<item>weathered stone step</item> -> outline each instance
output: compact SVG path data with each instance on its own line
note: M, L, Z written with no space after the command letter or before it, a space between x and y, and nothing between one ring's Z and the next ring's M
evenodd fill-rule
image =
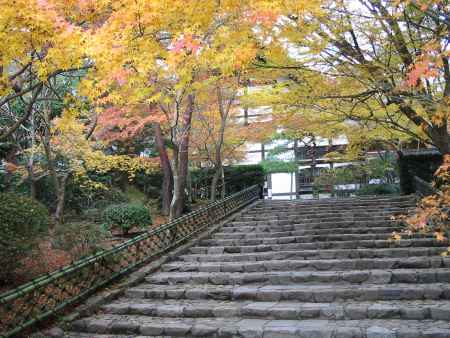
M343 234L304 236L297 236L293 235L289 236L268 237L260 237L240 239L219 239L215 238L203 240L198 244L201 246L236 246L249 245L272 244L304 243L339 241L356 241L379 240L383 240L390 239L392 232L386 232L388 233L362 234ZM418 233L419 234L414 234L407 237L403 237L403 239L433 238L433 234L426 235Z
M57 338L173 338L173 336L163 336L159 335L157 336L151 335L153 336L143 335L136 335L134 334L130 336L131 335L124 334L126 335L106 334L82 333L78 332L68 332L64 334L65 335Z
M359 212L331 210L326 212L322 211L316 212L312 211L309 213L282 213L261 212L254 214L244 214L236 218L236 220L240 221L244 220L251 221L266 219L274 220L279 219L294 219L292 218L302 219L321 218L332 217L332 216L341 218L348 217L364 217L368 218L373 217L389 216L394 215L399 216L409 212L413 209L411 208L398 208L400 209L381 211L371 211L363 210Z
M232 317L295 320L308 319L351 320L371 319L438 320L450 320L450 301L435 301L431 300L401 301L355 302L325 303L305 303L285 301L265 302L239 301L193 300L155 300L123 298L102 307L103 313L125 315L139 315L161 317L205 318L210 317Z
M332 210L328 209L324 210L313 210L309 209L301 211L302 210L294 211L286 211L286 210L275 212L263 212L265 211L253 212L249 211L239 216L238 219L248 218L250 219L254 219L258 217L267 217L275 219L277 218L300 217L300 218L323 217L332 215L341 216L364 216L362 217L379 216L397 214L402 214L406 211L412 209L407 207L395 207L383 209L378 208L368 209L369 208L353 209L344 210L340 209Z
M229 223L224 226L249 225L250 222L254 225L264 225L268 224L273 225L300 224L321 223L340 222L363 221L386 221L391 220L391 215L379 216L369 216L371 217L363 216L342 216L329 215L331 216L319 217L302 218L297 216L293 217L280 219L265 217L258 217L258 219L247 219L241 218L241 220L237 220Z
M365 209L360 211L349 211L338 210L322 211L311 211L307 213L281 213L261 212L253 214L244 213L235 219L239 221L245 220L250 221L266 219L274 220L281 219L308 219L315 218L338 217L342 218L349 217L367 217L365 218L398 215L402 215L411 211L413 208L395 208L397 209L385 210L375 210L369 211Z
M335 197L316 199L308 199L286 200L261 200L258 202L258 206L265 205L284 205L307 204L333 204L342 202L343 203L351 203L356 204L359 202L381 201L385 202L394 201L402 201L415 200L417 196L413 195L383 195L385 196L377 195L379 196L374 195L370 196L366 195L367 196L358 196L343 198L335 198Z
M352 227L356 225L362 227L368 227L392 225L401 225L401 221L392 219L376 219L354 220L349 219L336 221L334 220L322 220L314 220L303 222L298 220L294 221L281 220L279 221L256 221L252 222L236 221L223 227L223 229L230 227L234 228L238 227L239 228L248 226L263 229L269 227L270 231L277 231L277 229L286 229L286 227L294 227L294 229L320 229L337 228ZM248 232L248 229L244 230Z
M224 232L247 232L246 233L255 231L258 232L265 231L272 232L276 232L290 230L322 230L327 229L331 232L335 229L342 229L346 228L363 227L370 228L375 227L398 226L400 225L399 221L387 219L389 220L380 220L376 221L372 220L360 221L320 222L302 223L281 221L281 224L270 224L266 222L253 222L231 223L227 226L222 227L221 231Z
M253 235L257 236L278 236L278 234L288 232L294 235L317 235L343 233L348 234L369 233L390 232L403 230L405 227L391 222L381 222L372 226L364 226L366 222L351 222L352 226L325 228L318 228L306 227L307 229L302 225L290 225L273 227L268 225L264 226L258 226L224 227L218 232L214 234L218 235L227 234L227 235L246 236L252 237Z
M168 318L141 316L125 316L109 314L103 314L73 322L72 327L78 331L92 333L105 333L152 336L161 335L178 337L239 338L322 338L419 338L450 338L450 323L445 321L421 320L347 320L278 320L256 319L226 318Z
M199 246L191 247L188 251L194 254L206 254L211 253L215 254L226 253L243 253L266 252L275 251L298 250L312 250L349 249L372 248L386 248L409 247L448 247L449 245L448 241L438 241L433 238L421 238L419 239L403 239L400 241L393 241L389 239L381 240L340 241L317 242L305 243L293 243L271 244L249 245L212 246Z
M374 202L366 203L334 203L318 204L310 203L308 204L298 203L295 205L268 205L257 205L247 212L253 214L260 212L291 212L316 211L339 210L361 210L365 209L372 210L386 210L394 208L407 208L415 206L415 202L407 201L397 201L395 202L387 202L384 204Z
M173 262L162 265L162 270L166 272L172 271L187 272L257 272L280 271L291 271L314 270L318 271L337 270L354 270L377 269L407 269L450 268L450 258L437 256L435 257L385 258L347 259L295 260L272 260L252 262L213 262L201 263Z
M245 213L238 216L238 219L245 218L252 218L262 216L274 218L293 217L311 217L315 215L324 216L334 214L343 216L347 215L368 216L373 215L396 214L402 214L408 211L412 211L416 206L412 204L410 205L400 205L383 208L384 207L371 207L365 206L350 208L352 207L344 207L314 208L306 207L308 208L269 210L264 209L256 210L250 210Z
M190 262L236 262L272 260L297 259L319 259L372 258L387 258L427 256L433 256L440 255L443 251L443 247L414 247L412 248L388 248L378 249L374 248L370 249L349 249L327 250L289 250L253 253L223 254L188 254L179 256L179 259Z
M267 207L281 207L279 206L294 207L300 205L311 205L316 206L327 205L346 204L357 205L362 204L373 203L381 205L386 205L390 203L407 202L411 202L417 199L417 196L412 195L408 196L374 196L342 198L311 199L289 200L260 200L254 208Z
M146 278L146 281L152 284L170 285L183 284L197 285L201 284L224 285L242 285L256 283L283 285L313 283L320 283L361 284L365 283L374 284L396 284L401 283L410 284L445 283L450 281L450 269L441 268L442 269L412 269L374 270L376 269L337 271L332 270L324 271L287 271L251 272L247 273L239 272L162 272L156 273Z
M126 290L126 296L130 298L173 299L191 299L198 300L203 299L226 300L278 301L283 300L320 303L324 302L347 301L410 300L450 300L450 283L435 283L415 285L411 284L389 284L385 285L373 284L328 284L294 285L273 285L249 284L244 286L226 285L213 285L209 284L197 285L188 284L176 285L145 284Z
M137 336L123 335L100 334L89 333L71 332L67 332L62 336L57 337L60 338L129 338L133 337L146 338L171 338L173 337L163 336L145 336L141 335Z
M221 230L221 232L217 232L211 237L214 239L242 239L265 238L273 238L295 236L331 236L330 234L338 236L366 234L391 234L395 231L400 231L404 229L404 227L398 226L394 226L390 227L377 227L369 228L365 227L361 228L335 228L331 231L327 229L309 230L293 230L274 232L265 231L245 233L246 232L225 232Z

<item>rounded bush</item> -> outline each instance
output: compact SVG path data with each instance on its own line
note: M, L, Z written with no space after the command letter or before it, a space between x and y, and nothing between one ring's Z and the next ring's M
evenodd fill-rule
M400 193L400 189L398 185L384 184L371 184L363 186L360 190L359 190L355 193L360 196L363 195L395 195Z
M121 229L124 234L127 234L130 229L134 227L142 228L152 224L151 216L148 209L144 205L135 203L129 204L122 204L112 205L106 208L103 214L104 222L109 227Z
M0 263L2 266L0 277L4 283L11 276L22 260L32 250L37 247L39 238L47 232L49 224L49 213L45 206L36 200L24 196L8 193L0 193L0 222L2 229L0 233Z

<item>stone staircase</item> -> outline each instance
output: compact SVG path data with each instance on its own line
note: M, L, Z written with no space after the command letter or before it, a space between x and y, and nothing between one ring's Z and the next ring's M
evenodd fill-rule
M165 337L326 338L450 338L450 259L439 255L449 244L435 241L432 237L420 236L395 242L389 240L391 232L402 229L390 216L404 212L413 206L413 200L407 196L386 198L361 198L304 202L292 201L259 201L240 217L225 225L209 239L202 241L176 260L164 265L160 272L148 276L145 283L128 290L125 296L103 307L99 314L74 322L65 336L73 338Z

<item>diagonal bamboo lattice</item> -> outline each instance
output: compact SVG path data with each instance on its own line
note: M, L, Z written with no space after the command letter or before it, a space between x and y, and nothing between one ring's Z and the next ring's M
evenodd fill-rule
M181 244L220 220L259 198L260 192L260 186L253 186L242 191L210 204L205 207L185 215L114 247L77 261L72 264L52 273L44 275L15 289L11 290L0 295L0 327L1 337L11 337L49 317L66 307L77 302L117 278L126 274L159 255Z

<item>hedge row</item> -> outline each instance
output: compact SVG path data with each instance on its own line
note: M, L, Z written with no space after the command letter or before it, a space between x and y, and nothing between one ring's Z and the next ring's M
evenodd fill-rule
M265 179L265 173L263 167L260 165L236 165L234 166L228 166L224 167L225 184L226 188L226 194L231 194L239 191L247 187L258 184L263 184ZM196 170L191 173L193 185L200 187L209 187L214 173L214 169L199 169L201 170Z

